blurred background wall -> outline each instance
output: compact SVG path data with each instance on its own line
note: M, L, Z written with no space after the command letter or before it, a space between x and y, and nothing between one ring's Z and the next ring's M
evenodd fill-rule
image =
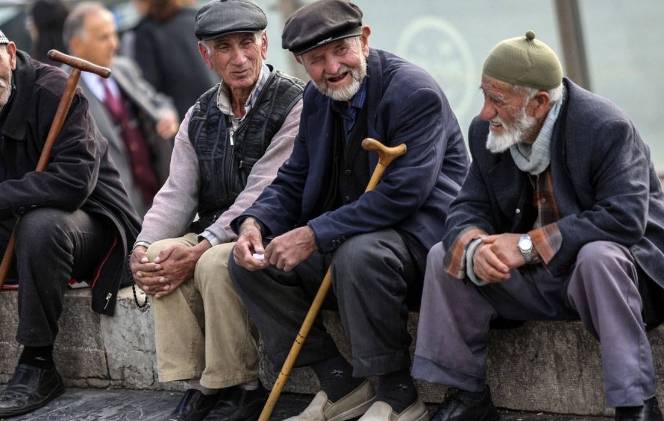
M434 76L446 93L464 131L481 107L481 94L478 88L481 68L484 57L497 42L505 38L521 35L531 29L557 52L563 61L566 73L574 80L613 101L626 111L635 122L643 138L651 147L653 161L658 169L664 171L664 106L658 102L664 95L664 24L664 0L541 0L525 2L521 0L355 0L365 13L365 23L373 28L370 46L394 52L424 67ZM268 61L279 68L302 77L302 71L281 48L280 35L286 16L308 0L256 0L269 16L268 35L270 40ZM18 0L0 0L0 28L24 50L30 51L30 39L26 31L26 14L31 2ZM130 0L105 2L113 11L121 31L129 30L139 20Z

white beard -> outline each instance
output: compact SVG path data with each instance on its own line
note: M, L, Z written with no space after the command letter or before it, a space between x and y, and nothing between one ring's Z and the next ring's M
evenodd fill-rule
M339 75L350 70L351 76L351 81L348 86L336 89L331 89L327 87L327 83L325 86L321 86L317 83L314 84L320 93L327 96L336 101L350 101L357 92L359 91L361 84L367 73L366 64L366 60L363 55L362 61L359 68L350 69L346 66L342 66L339 70ZM325 75L324 75L324 77L330 77Z
M490 131L489 132L486 143L486 147L490 152L495 154L504 152L512 146L518 143L526 140L525 136L532 131L533 127L538 123L535 117L526 115L525 107L520 110L519 114L511 127L506 126L502 120L498 116L490 121L501 124L505 129L503 134L497 135Z

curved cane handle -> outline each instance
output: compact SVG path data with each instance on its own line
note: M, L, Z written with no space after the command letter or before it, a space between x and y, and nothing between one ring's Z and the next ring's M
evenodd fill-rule
M96 65L90 62L77 57L71 56L54 49L50 49L47 54L50 59L70 66L79 70L96 74L104 78L108 78L111 74L111 69Z
M402 144L392 147L388 147L384 145L377 140L372 138L365 138L361 143L364 150L377 152L378 156L378 162L365 191L366 192L373 190L379 182L386 168L397 158L405 154L407 150L406 144Z

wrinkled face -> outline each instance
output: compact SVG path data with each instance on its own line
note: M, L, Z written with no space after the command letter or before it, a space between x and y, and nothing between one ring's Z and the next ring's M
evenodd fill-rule
M347 38L335 41L309 51L297 57L298 62L302 63L307 73L319 91L323 94L337 101L349 101L360 88L362 80L366 77L367 71L366 60L369 54L368 39L371 30L365 26L361 35L357 37Z
M9 44L0 46L0 109L6 105L11 94L12 78L12 72L16 67L16 45L11 41Z
M70 45L70 50L76 55L95 64L106 67L110 67L118 47L118 38L114 21L112 14L106 10L99 10L88 13L84 20L84 24L82 30L77 34L73 36Z
M258 80L263 62L267 55L268 42L266 32L260 34L252 33L234 33L199 43L199 51L208 65L223 81L232 90L241 90L252 89Z
M489 133L486 146L492 153L499 153L508 149L514 144L531 140L536 136L535 130L539 120L528 113L528 104L530 100L526 95L514 89L513 85L483 75L481 87L484 95L484 101L480 116L482 120L489 121Z

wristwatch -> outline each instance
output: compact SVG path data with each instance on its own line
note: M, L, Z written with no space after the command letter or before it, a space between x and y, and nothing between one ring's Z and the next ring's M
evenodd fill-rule
M535 254L533 250L533 244L531 239L528 234L524 234L520 236L517 246L520 252L524 258L526 264L530 264L535 262L536 258Z

